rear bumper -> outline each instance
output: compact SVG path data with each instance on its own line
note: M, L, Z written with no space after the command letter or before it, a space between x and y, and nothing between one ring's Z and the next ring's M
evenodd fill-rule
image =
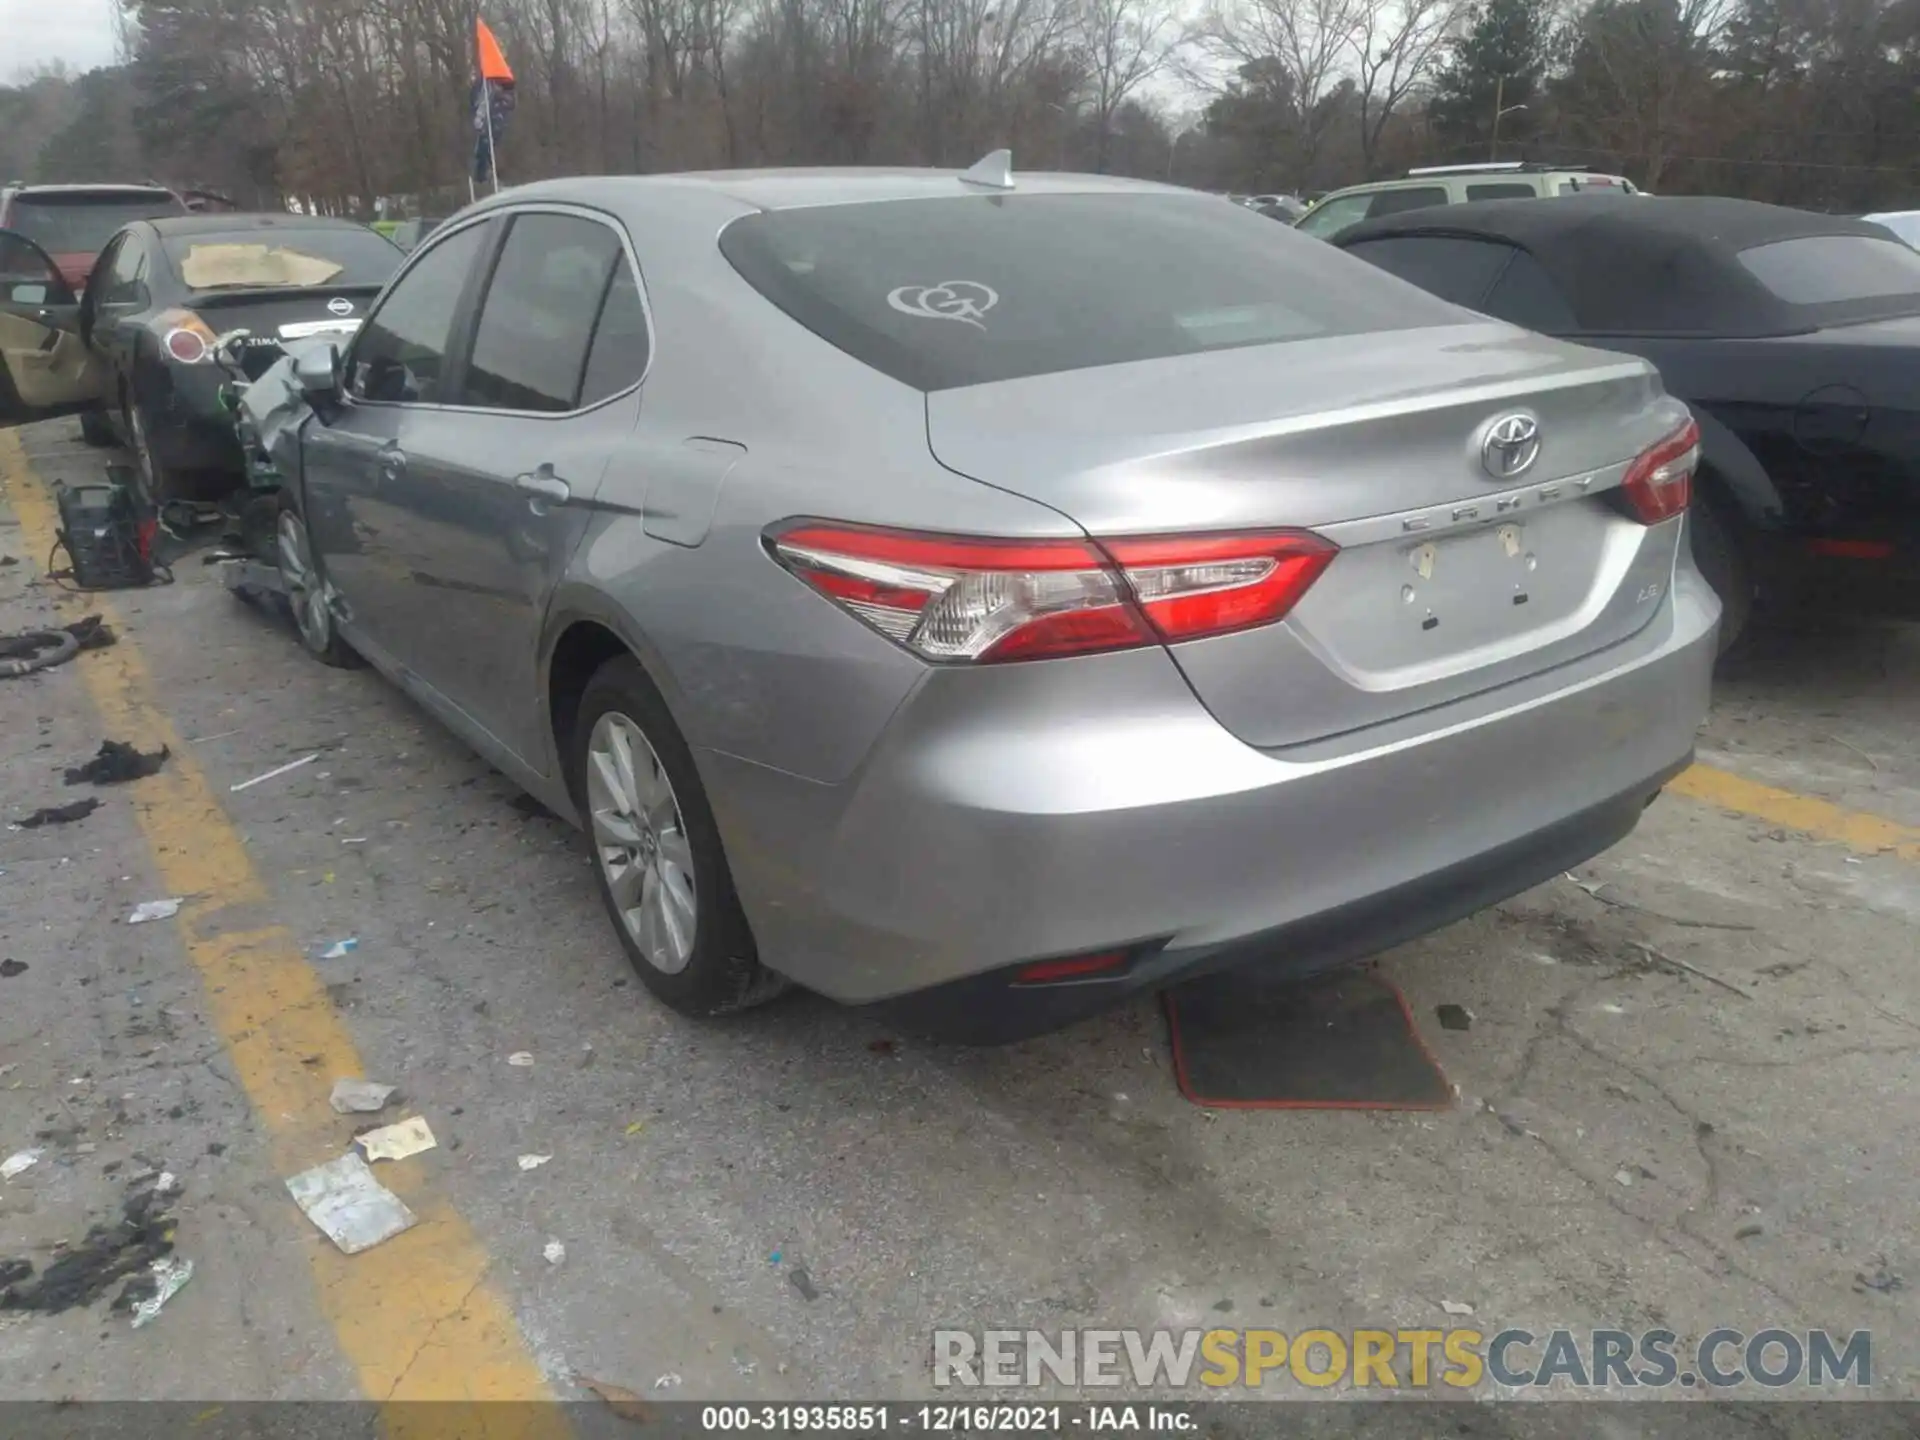
M170 468L184 470L212 469L242 472L243 460L234 432L233 418L219 403L219 389L225 378L213 364L189 366L167 364L165 374L141 388L149 427L149 438L158 462Z
M1260 752L1233 738L1199 703L1162 650L925 677L860 770L843 785L821 785L708 751L698 756L763 960L801 983L847 1003L885 1002L946 1032L997 1039L1042 1030L1184 973L1283 950L1286 967L1303 972L1371 954L1517 892L1617 842L1661 783L1686 763L1707 704L1719 605L1690 563L1683 561L1664 609L1635 637L1585 660L1445 707L1283 752ZM1127 948L1135 953L1121 979L1013 988L1012 970L1035 960Z
M1687 767L1691 754L1622 796L1401 885L1261 932L1216 944L1182 948L1141 947L1125 970L1109 976L1043 985L1020 985L1018 966L966 978L876 1003L870 1008L907 1029L966 1044L994 1044L1029 1038L1094 1015L1132 994L1228 968L1255 967L1275 978L1301 978L1379 953L1464 918L1567 871L1627 837L1666 780Z

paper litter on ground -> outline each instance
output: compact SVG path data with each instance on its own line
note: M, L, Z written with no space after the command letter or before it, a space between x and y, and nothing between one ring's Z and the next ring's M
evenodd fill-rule
M40 1159L44 1152L44 1148L31 1148L14 1153L0 1163L0 1179L12 1179L33 1166Z
M368 1162L383 1160L399 1160L435 1148L437 1143L425 1119L416 1116L358 1135L355 1143Z
M359 1154L351 1153L286 1179L286 1186L300 1208L346 1254L357 1254L406 1231L417 1223L417 1217L400 1199L382 1186Z
M553 1157L549 1154L523 1154L518 1157L517 1164L522 1171L529 1171L537 1168L549 1162Z
M162 920L174 917L182 906L184 897L171 897L143 902L136 906L128 919L128 924L139 924L157 920Z

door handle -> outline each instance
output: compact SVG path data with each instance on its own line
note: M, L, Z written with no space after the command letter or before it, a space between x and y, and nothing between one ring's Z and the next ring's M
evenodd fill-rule
M515 487L532 501L545 502L551 504L567 504L571 498L571 488L568 482L553 474L550 467L542 466L538 471L517 475L514 481Z

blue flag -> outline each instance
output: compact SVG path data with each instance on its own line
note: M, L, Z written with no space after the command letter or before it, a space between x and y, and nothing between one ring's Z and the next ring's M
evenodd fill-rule
M515 93L512 81L492 80L475 80L470 95L470 109L475 138L471 176L477 184L493 180L496 173L495 149L503 135L515 105Z

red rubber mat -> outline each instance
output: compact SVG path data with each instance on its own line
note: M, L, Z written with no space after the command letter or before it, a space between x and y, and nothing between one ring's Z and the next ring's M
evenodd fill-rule
M1453 1102L1453 1087L1421 1038L1401 991L1367 971L1348 968L1304 980L1277 981L1245 969L1201 977L1162 992L1180 1092L1197 1105L1222 1108L1447 1109Z

